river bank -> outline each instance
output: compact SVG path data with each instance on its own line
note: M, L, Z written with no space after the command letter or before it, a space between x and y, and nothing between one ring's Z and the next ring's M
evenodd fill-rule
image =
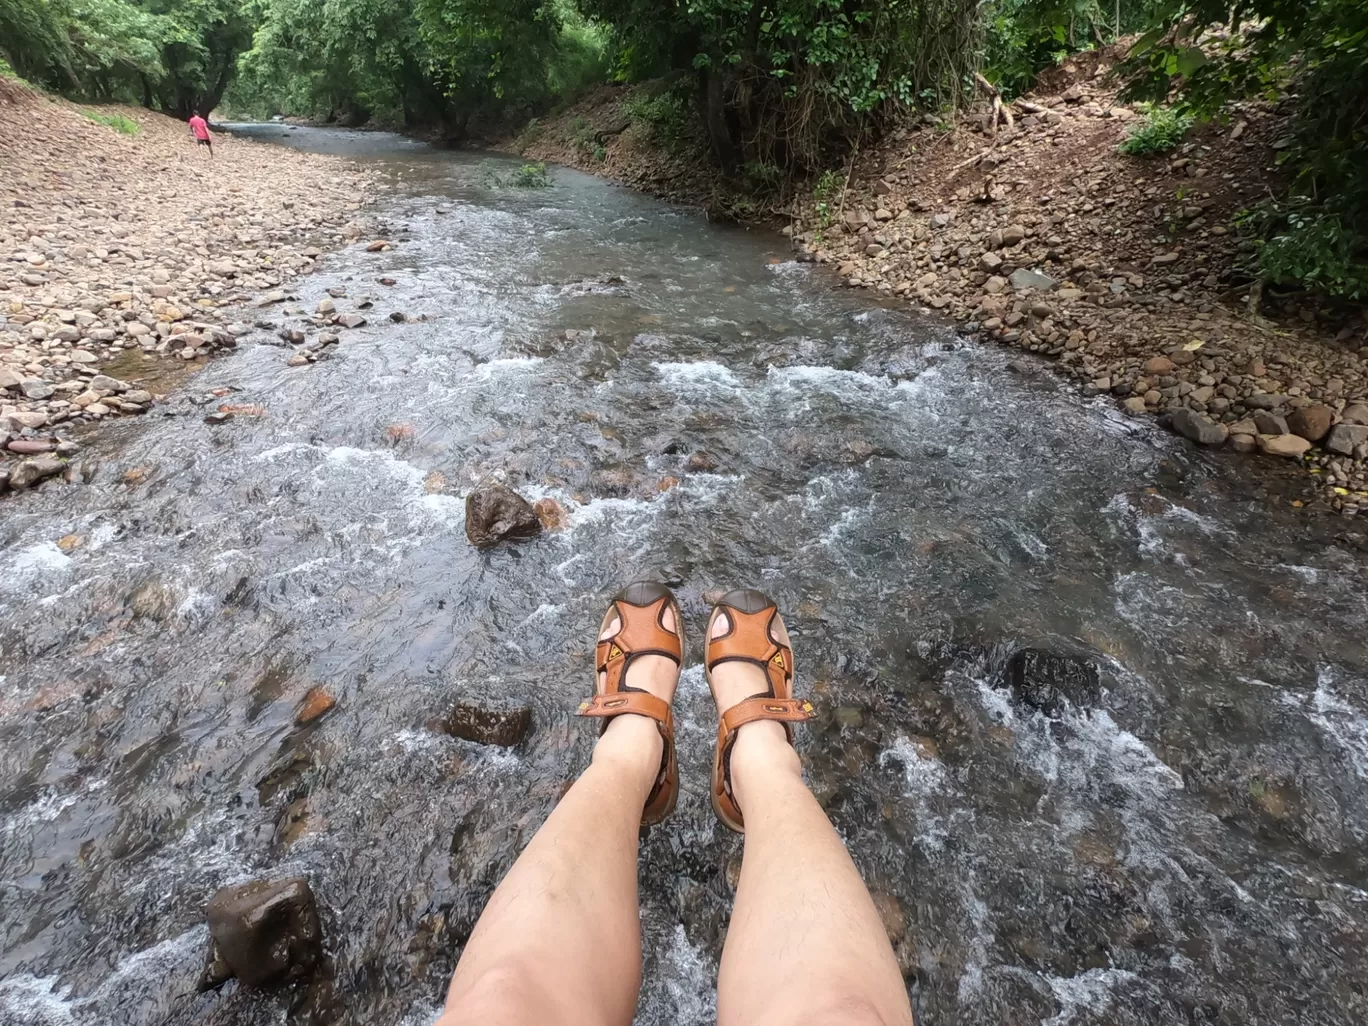
M1039 355L1087 394L1109 394L1131 416L1152 416L1195 443L1249 455L1250 473L1262 473L1273 459L1304 474L1301 504L1347 515L1368 514L1368 321L1293 296L1258 295L1250 313L1250 281L1238 268L1250 245L1238 232L1237 215L1277 184L1276 154L1286 127L1277 110L1251 103L1227 123L1198 126L1176 150L1156 158L1125 156L1115 148L1142 115L1121 102L1106 75L1115 56L1107 50L1081 55L1045 76L1036 91L996 115L988 104L952 125L927 117L899 129L840 169L826 188L750 210L752 220L784 231L801 257L831 266L847 287L872 290L954 319L964 333ZM699 128L675 125L667 146L658 127L633 115L641 90L604 87L559 115L499 143L500 148L577 167L681 203L738 208L704 155Z
M103 420L146 413L170 386L254 329L249 303L314 270L325 251L361 237L361 213L373 190L369 176L346 160L280 149L219 133L211 153L195 144L183 123L137 107L84 107L37 93L11 80L0 79L0 385L0 490L29 487L45 477L66 473L83 433Z

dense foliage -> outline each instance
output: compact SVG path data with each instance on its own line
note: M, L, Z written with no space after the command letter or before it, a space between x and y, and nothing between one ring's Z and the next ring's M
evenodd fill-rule
M720 166L738 181L761 191L791 176L821 173L910 109L945 110L975 91L978 71L1009 96L1030 87L1036 75L1073 53L1133 33L1142 34L1126 67L1136 97L1152 101L1149 115L1125 146L1135 153L1161 152L1179 141L1191 120L1222 116L1232 102L1253 95L1286 105L1294 128L1278 150L1288 174L1288 189L1245 215L1266 280L1302 284L1347 298L1368 299L1368 6L1363 0L683 0L502 0L410 0L0 0L0 60L47 88L90 99L141 103L183 116L220 105L257 116L285 113L359 122L438 126L453 140L463 137L472 118L507 126L544 112L591 84L659 79L660 85L635 97L626 112L665 147L702 136ZM585 125L584 149L601 154L603 142Z
M1186 111L1201 118L1219 115L1232 100L1254 96L1282 102L1291 114L1291 135L1278 142L1280 159L1291 180L1286 196L1264 202L1243 219L1256 241L1261 275L1270 282L1306 286L1344 299L1368 300L1368 5L1361 0L1236 0L1170 0L1155 13L1155 26L1135 45L1130 65L1134 94L1159 98L1173 93Z

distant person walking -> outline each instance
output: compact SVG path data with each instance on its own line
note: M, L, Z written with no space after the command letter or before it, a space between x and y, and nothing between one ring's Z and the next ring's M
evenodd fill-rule
M206 120L197 112L190 117L188 123L189 127L197 142L197 146L203 146L208 147L211 158L213 158L212 139Z

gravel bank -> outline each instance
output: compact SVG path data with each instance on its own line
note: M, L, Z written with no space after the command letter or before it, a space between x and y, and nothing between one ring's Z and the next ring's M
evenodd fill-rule
M365 174L341 160L291 151L217 134L212 161L179 121L135 107L78 107L0 79L0 328L0 489L29 487L45 477L65 473L82 427L107 419L144 413L158 400L157 384L199 364L252 329L239 305L312 270L325 251L361 237L360 213L373 187ZM120 121L126 130L91 119L91 114Z

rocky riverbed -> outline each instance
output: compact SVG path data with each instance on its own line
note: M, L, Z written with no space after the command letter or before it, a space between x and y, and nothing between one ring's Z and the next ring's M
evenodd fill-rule
M28 488L44 478L70 472L66 460L78 450L85 428L108 419L146 413L168 387L255 328L243 303L313 270L325 250L360 238L362 211L373 185L353 163L218 135L212 155L198 147L180 122L134 107L81 108L0 79L0 441L0 490Z
M1124 156L1115 149L1139 117L1107 76L1116 54L1106 50L1080 56L1045 76L1035 92L994 115L989 105L952 125L930 116L910 123L838 170L836 188L803 194L757 215L778 223L802 255L833 267L846 286L900 298L954 320L967 333L1045 357L1087 393L1110 395L1131 416L1154 414L1193 443L1253 454L1250 474L1280 469L1269 457L1304 473L1299 503L1349 515L1368 512L1368 321L1295 296L1258 295L1251 314L1251 278L1240 269L1251 245L1238 231L1238 214L1278 185L1276 153L1288 128L1279 110L1263 103L1248 104L1227 123L1199 126L1175 152L1150 158ZM518 140L529 156L558 160L684 202L704 203L724 189L701 156L701 137L667 150L623 111L627 90L604 90Z

